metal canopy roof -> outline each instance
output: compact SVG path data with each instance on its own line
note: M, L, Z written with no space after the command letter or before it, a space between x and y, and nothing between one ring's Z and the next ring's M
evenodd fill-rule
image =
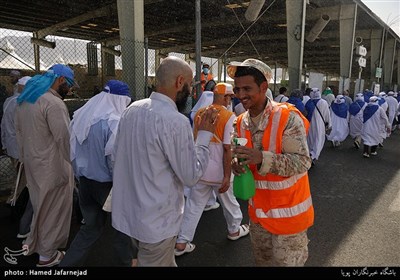
M287 67L287 57L286 0L267 0L261 11L262 16L254 23L246 21L244 14L249 4L249 0L201 0L202 26L202 56L220 58L226 53L228 60L241 60L251 57L259 58L272 65L276 63L280 66ZM1 0L0 19L0 27L31 32L38 32L39 37L53 35L102 42L111 41L118 45L119 34L117 4L117 0L87 0L83 1L67 0L48 0L44 1L26 0ZM358 0L310 0L307 6L306 35L323 13L331 15L331 20L316 40L312 43L305 41L304 62L307 66L307 70L311 70L338 75L340 71L339 22L340 5L358 3L356 35L362 38L362 44L370 51L370 36L372 29L382 30L385 26L393 38L400 39L393 31ZM163 53L174 52L195 53L195 2L191 0L145 0L144 16L145 35L148 39L149 48L158 49ZM371 62L368 60L364 74L369 75ZM358 65L353 63L353 77L357 74ZM247 35L240 37L250 25Z

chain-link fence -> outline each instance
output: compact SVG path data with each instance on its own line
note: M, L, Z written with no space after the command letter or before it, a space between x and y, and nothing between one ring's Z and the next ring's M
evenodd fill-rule
M147 48L146 42L122 42L122 46L109 43L100 43L83 40L53 36L49 36L45 38L54 48L39 46L35 56L34 46L31 42L33 37L32 33L6 29L0 29L0 119L3 115L3 104L6 98L13 94L13 85L9 76L11 70L18 70L22 76L31 76L43 72L56 63L68 64L74 71L75 79L79 85L79 89L74 90L74 95L65 99L71 117L74 111L80 107L91 97L101 91L108 80L113 79L122 80L129 85L134 100L148 97L155 86L154 78L156 69L163 57L157 55L155 50ZM15 180L15 171L10 165L8 157L4 157L0 163L0 179L1 183ZM208 63L211 67L211 71L216 81L218 78L218 60L204 57L201 62ZM124 59L124 66L121 57L121 50L125 47L127 51L123 54L130 59ZM193 60L188 60L190 65L195 73L196 66ZM180 53L169 53L181 58L185 60L185 55ZM191 109L190 102L187 111Z
M15 182L16 176L16 170L12 163L11 158L6 155L0 155L0 191L6 190L10 190L13 186Z
M53 43L54 48L43 47L39 46L39 55L34 55L34 46L31 42L33 37L32 33L15 31L16 30L0 29L0 84L4 92L12 93L12 86L8 76L11 70L17 70L21 72L21 76L27 75L32 76L38 73L35 66L35 60L40 62L40 71L44 71L56 63L68 64L74 71L76 80L80 87L75 93L82 98L89 98L101 90L106 82L111 79L125 80L123 77L131 77L137 68L135 64L124 65L122 70L121 45L112 46L84 40L74 39L52 36L47 36L45 40ZM150 81L146 81L144 73L140 73L140 75L136 74L136 83L135 88L141 88L144 92L146 84L151 84ZM145 46L143 42L138 43L134 42L135 46L135 52L134 57L144 59ZM150 50L146 56L151 63L148 63L148 72L154 76L154 61L155 59L154 50ZM143 98L146 94L141 94L137 93L138 99Z

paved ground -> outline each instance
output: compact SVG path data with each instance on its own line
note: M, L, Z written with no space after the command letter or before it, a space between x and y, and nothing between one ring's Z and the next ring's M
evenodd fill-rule
M363 158L361 150L355 150L349 138L340 148L334 148L327 142L316 166L309 171L313 201L316 213L314 226L309 230L309 247L310 255L306 265L314 267L357 266L378 266L385 267L400 266L400 132L396 131L392 137L385 141L385 147L378 150L378 156L367 159ZM194 241L197 246L194 252L177 258L177 262L180 267L202 267L206 266L221 267L254 266L249 237L232 242L226 238L226 227L221 208L203 213ZM17 230L17 220L12 217L10 209L0 202L0 249L7 247L14 249L20 248L20 242L15 237ZM91 253L86 265L100 267L114 265L109 231L105 231L102 237L97 243ZM37 261L37 255L26 257L18 257L18 266L33 266ZM80 224L73 218L72 222L71 239L75 234ZM248 222L245 202L240 201L245 218L244 222ZM1 260L0 266L12 266Z

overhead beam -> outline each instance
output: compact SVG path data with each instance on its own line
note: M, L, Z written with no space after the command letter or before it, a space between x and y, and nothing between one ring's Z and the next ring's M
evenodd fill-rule
M99 43L106 43L108 46L113 45L113 46L120 45L120 37L119 35L111 38L108 38L100 40L97 40L94 42Z
M103 46L102 45L102 50L105 52L113 55L119 57L121 56L121 51L113 49L112 47L108 46L109 47Z
M251 37L253 41L274 40L286 40L286 33L283 32L276 35L272 34L264 35L253 36ZM217 46L220 44L229 45L230 42L234 42L238 37L231 37L227 38L213 40L203 41L201 45L205 46L213 45ZM178 52L185 52L185 49L189 48L194 49L194 43L189 43L191 44L186 44L165 48L160 49L163 53ZM326 44L333 44L332 38L339 40L339 31L324 31L319 35L325 40L329 40ZM371 29L365 30L358 30L356 34L359 36L363 37L364 40L369 40L371 32ZM207 53L207 50L202 49L202 54ZM307 50L307 46L311 45L311 43L306 43L306 52ZM317 44L321 44L323 40L319 40Z
M221 44L228 45L233 42L238 38L236 37L229 37L231 38L226 38L214 40L204 41L202 42L202 46L215 45ZM189 43L191 44L185 44L161 49L161 51L165 53L174 52L178 50L182 51L188 48L194 48L194 43ZM273 35L264 35L252 36L251 38L255 41L261 40L282 39L282 40L286 39L286 34L282 33L277 36Z
M53 49L56 47L56 43L54 42L49 41L42 39L40 39L32 37L31 39L31 43L34 44L45 47Z
M194 21L185 21L187 22L182 22L175 26L165 29L159 29L147 32L146 31L146 36L151 37L166 34L175 33L179 33L184 31L193 30L195 29L195 25ZM306 20L310 20L310 21L319 19L322 14L330 15L329 16L331 20L339 20L340 6L334 6L328 7L318 8L307 14ZM224 19L223 21L209 20L202 23L202 28L204 29L220 27L221 26L234 25L238 24L236 17L235 18L233 15L228 18ZM275 24L281 22L286 22L285 13L283 9L282 12L277 14L272 18L268 18L262 17L258 19L258 23L266 23Z
M51 35L55 33L56 31L61 30L70 26L75 25L88 20L95 18L103 17L108 15L109 13L110 15L113 10L115 10L114 3L113 5L109 5L89 12L70 19L64 21L45 28L37 31L39 38L43 38L47 36L47 35Z

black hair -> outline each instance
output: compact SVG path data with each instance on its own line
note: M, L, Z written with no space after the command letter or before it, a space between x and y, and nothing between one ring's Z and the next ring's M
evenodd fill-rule
M295 89L291 92L290 97L297 97L301 99L303 98L303 91L299 89Z
M280 87L279 90L279 94L284 94L284 92L287 92L287 88L285 87Z
M265 77L260 71L253 67L249 66L240 66L242 67L237 67L234 77L239 77L248 76L248 75L253 77L257 85L260 86L263 82L267 81Z

